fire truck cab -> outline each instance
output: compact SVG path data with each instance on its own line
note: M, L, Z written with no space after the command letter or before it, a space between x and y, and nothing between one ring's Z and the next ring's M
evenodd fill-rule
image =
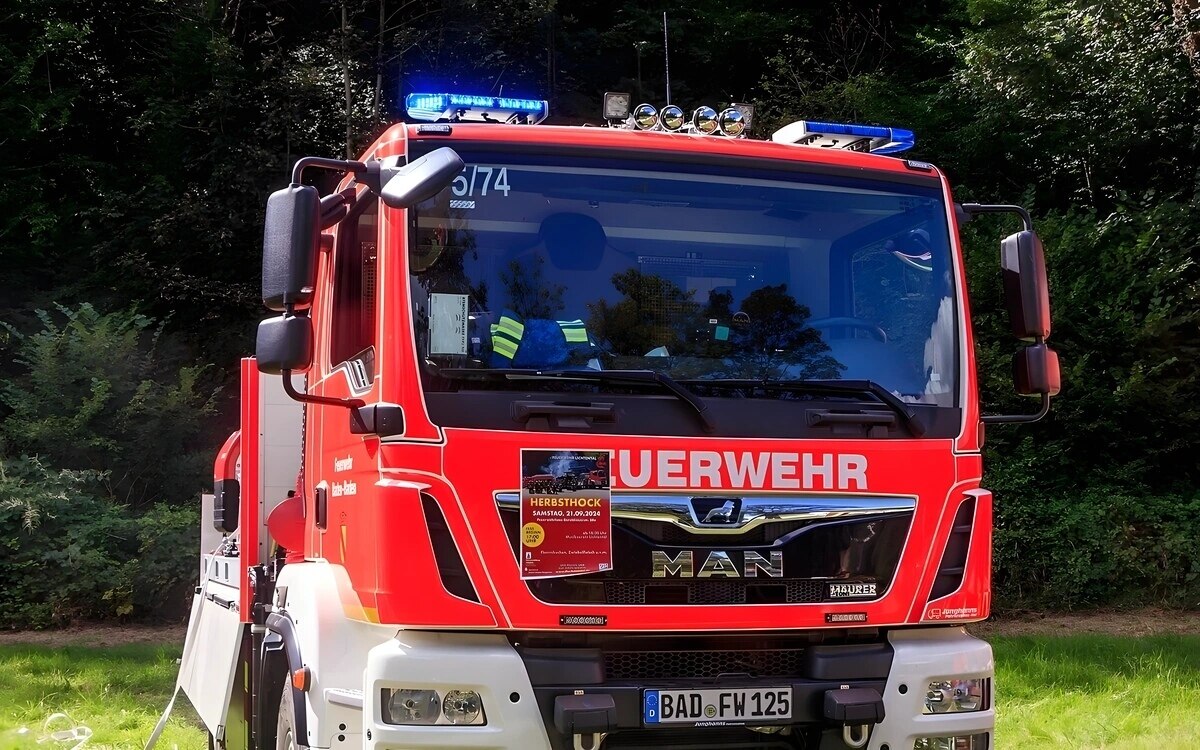
M993 746L993 652L962 627L990 615L992 494L980 486L984 422L1036 420L1059 388L1041 246L1022 208L956 203L936 166L896 156L914 137L900 129L800 121L761 141L745 137L750 111L628 107L628 96L605 102L610 127L535 126L549 110L545 101L418 93L407 100L411 123L392 126L357 161L305 158L267 205L262 296L274 315L259 328L256 357L242 362L242 426L218 458L211 521L180 679L217 748L711 748L984 750ZM959 224L983 212L1013 212L1023 227L1001 243L1004 287L1016 340L1015 388L1041 400L1033 415L982 416ZM303 180L321 170L343 174L325 196Z

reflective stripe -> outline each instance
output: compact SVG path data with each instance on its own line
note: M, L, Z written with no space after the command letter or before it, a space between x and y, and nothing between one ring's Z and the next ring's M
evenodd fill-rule
M584 322L581 320L574 320L572 321L556 321L562 330L566 340L569 343L588 343L588 336Z
M493 352L506 359L511 360L515 357L524 333L524 325L518 320L505 313L500 318L496 324L491 325L492 345Z
M524 325L520 322L507 316L501 316L496 327L502 332L509 335L514 339L519 342L523 336L524 330Z

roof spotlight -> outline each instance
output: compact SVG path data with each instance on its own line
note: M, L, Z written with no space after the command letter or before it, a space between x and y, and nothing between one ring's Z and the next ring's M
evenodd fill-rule
M663 128L669 131L677 131L682 128L686 120L683 110L678 105L666 105L659 113L659 118Z
M705 135L713 134L718 129L717 114L713 108L706 106L701 106L695 110L692 119L692 125L695 131Z
M625 120L628 116L630 112L630 108L631 98L630 94L622 92L605 92L603 100L603 115L606 120L615 121Z
M719 124L721 132L728 137L739 137L745 130L745 123L743 114L737 109L731 107L722 111L719 117Z
M641 130L650 130L656 127L658 123L658 113L656 109L653 105L646 103L638 105L633 111L633 118L635 126Z

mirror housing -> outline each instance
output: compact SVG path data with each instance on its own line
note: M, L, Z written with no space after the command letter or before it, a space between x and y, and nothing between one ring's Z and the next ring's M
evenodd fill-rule
M1012 330L1016 337L1024 340L1041 341L1049 336L1051 326L1047 276L1042 243L1034 231L1027 229L1008 236L1001 243L1001 263L1004 293Z
M286 315L263 320L259 325L256 338L255 356L259 371L268 374L280 374L286 370L306 370L311 366L313 355L313 332L311 319L304 315Z
M294 183L274 193L268 199L264 226L262 288L263 303L269 310L280 311L307 307L311 302L313 292L320 234L321 206L318 190L314 187Z
M463 160L451 147L441 147L399 168L390 168L385 165L381 174L382 182L381 197L385 205L399 209L408 208L431 198L449 185L461 173L465 166Z
M1061 388L1061 374L1058 354L1043 342L1022 348L1014 356L1013 369L1015 388L1020 395L1044 395L1053 396L1058 394Z

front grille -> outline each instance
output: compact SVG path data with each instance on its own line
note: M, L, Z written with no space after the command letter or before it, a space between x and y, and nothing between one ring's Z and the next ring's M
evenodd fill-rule
M650 680L688 678L715 678L724 674L748 674L754 677L795 677L802 673L803 649L757 649L751 650L641 651L605 651L603 656L606 680Z
M794 603L816 603L824 601L824 582L811 580L790 580L774 582L747 582L740 580L641 580L607 581L603 582L605 604L679 604L702 605Z

